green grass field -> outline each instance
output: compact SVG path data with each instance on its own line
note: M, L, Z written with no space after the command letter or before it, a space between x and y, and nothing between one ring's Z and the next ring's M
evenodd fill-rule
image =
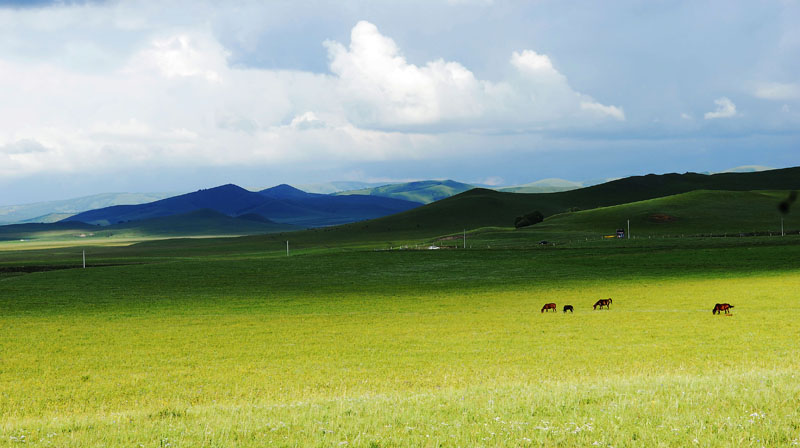
M319 245L322 232L306 232L298 251L285 258L280 235L210 240L174 240L124 247L87 247L93 268L24 273L10 269L21 266L73 267L82 248L0 252L0 445L193 447L200 446L788 446L800 443L800 326L800 241L799 237L715 238L566 242L553 246L536 246L530 233L487 228L470 236L470 242L490 249L422 251L377 250L343 241ZM711 309L717 301L735 304L732 317L712 316ZM594 300L613 297L612 310L592 311ZM557 302L559 313L539 313L545 302ZM576 313L564 315L559 308L569 302Z

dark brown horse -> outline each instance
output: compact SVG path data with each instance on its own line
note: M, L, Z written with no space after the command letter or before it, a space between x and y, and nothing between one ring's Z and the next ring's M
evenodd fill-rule
M719 314L724 311L725 314L730 314L730 309L734 307L734 306L727 303L717 303L712 310L712 314Z
M555 303L546 303L541 310L542 313L546 311L551 309L555 312L557 312L557 308Z
M572 313L574 313L574 310L572 305L564 305L563 310L564 314L565 313L568 311Z
M612 303L612 299L610 298L608 299L603 299L599 300L594 304L593 309L597 309L599 306L601 310L604 305L607 309L610 309L610 304Z

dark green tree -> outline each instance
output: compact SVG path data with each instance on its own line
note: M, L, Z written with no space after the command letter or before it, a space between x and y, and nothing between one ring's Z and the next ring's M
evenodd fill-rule
M519 228L532 225L543 221L544 217L542 213L538 211L531 212L521 216L516 217L514 224L516 228Z

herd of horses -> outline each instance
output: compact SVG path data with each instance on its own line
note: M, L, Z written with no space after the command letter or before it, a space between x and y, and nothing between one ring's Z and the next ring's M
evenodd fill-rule
M730 309L734 307L734 306L728 303L717 303L712 310L712 314L720 314L724 312L726 315L730 315ZM612 298L607 299L599 299L593 306L593 310L601 309L605 306L609 310L612 303ZM541 308L541 313L552 310L553 312L557 312L557 307L555 303L547 303ZM563 313L569 312L574 314L574 309L572 305L564 305L563 309Z
M607 299L602 299L597 301L592 307L596 310L598 307L602 309L604 305L607 309L610 309L610 304L612 303L612 299L611 298ZM542 314L546 311L552 310L553 312L557 312L557 307L555 303L546 303L541 310ZM563 310L564 314L568 311L572 313L575 311L572 305L564 305Z

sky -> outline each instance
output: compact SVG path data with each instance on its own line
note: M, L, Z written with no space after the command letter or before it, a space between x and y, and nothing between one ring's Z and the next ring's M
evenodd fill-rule
M800 1L505 1L499 0L311 1L52 1L0 1L0 205L62 199L104 192L190 191L230 183L250 188L336 181L391 182L424 179L448 179L492 185L515 185L550 177L583 180L655 173L720 171L741 165L800 166Z

